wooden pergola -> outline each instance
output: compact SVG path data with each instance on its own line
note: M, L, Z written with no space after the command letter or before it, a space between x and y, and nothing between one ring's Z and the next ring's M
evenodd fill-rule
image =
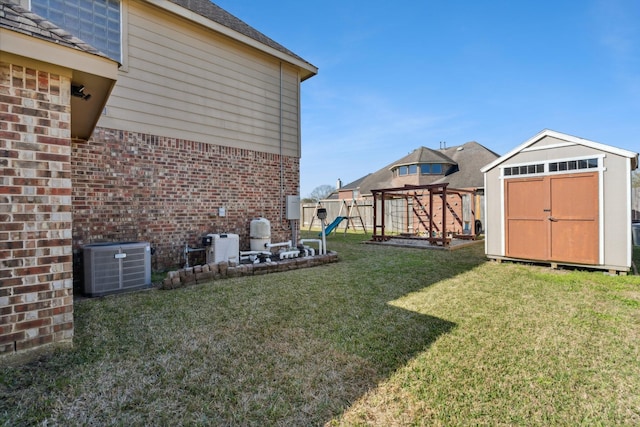
M372 190L373 200L373 232L372 241L385 241L394 238L424 239L433 245L449 246L452 238L469 239L475 240L475 213L470 203L470 219L468 233L456 233L447 230L447 212L452 215L454 221L460 225L460 229L464 228L463 220L447 200L449 195L459 196L462 205L463 195L475 196L476 190L450 188L446 184L407 185L400 187ZM412 202L412 210L407 209L407 225L409 222L411 213L413 218L426 230L427 237L421 237L417 235L404 234L396 235L389 235L385 233L386 228L385 221L386 214L385 209L385 201L393 199L405 199L408 207L410 199ZM434 220L434 201L441 201L442 215L440 227ZM424 200L428 195L428 206L425 206ZM380 213L378 216L378 203L380 203Z

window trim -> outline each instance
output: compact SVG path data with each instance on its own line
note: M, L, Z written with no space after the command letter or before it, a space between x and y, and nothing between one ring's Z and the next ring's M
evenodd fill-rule
M561 174L582 173L594 171L603 171L607 169L604 166L604 161L606 154L602 153L600 154L588 155L545 160L541 161L536 161L517 163L499 166L500 174L500 179L506 179L523 178ZM543 172L516 174L506 174L506 170L516 168L518 168L543 165ZM569 169L569 162L587 161L593 159L597 159L598 165L594 167L579 168ZM567 169L550 171L550 164L560 164L567 163Z

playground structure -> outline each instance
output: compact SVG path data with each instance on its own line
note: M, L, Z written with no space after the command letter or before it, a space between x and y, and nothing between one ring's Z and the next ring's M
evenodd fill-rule
M385 241L392 238L423 239L434 245L449 246L453 238L475 240L477 235L481 232L480 222L476 220L476 211L479 205L479 200L476 190L448 188L448 184L431 184L372 190L373 200L373 241ZM390 220L395 224L386 224ZM396 231L388 232L389 228Z
M361 214L359 206L356 200L351 200L348 204L345 198L341 202L338 214L331 223L327 223L326 219L321 219L318 215L318 210L323 208L322 202L318 201L315 207L314 213L309 225L309 232L317 219L321 221L321 225L324 224L324 235L327 236L331 234L331 232L336 232L339 225L343 222L345 223L344 233L346 233L350 227L355 230L356 226L355 220L358 219L365 234L367 233L366 227ZM342 215L344 209L346 216ZM318 236L322 236L322 230Z

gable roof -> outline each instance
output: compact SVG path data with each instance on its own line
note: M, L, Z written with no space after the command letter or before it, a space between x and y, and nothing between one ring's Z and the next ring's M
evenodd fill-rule
M107 56L94 47L88 44L61 28L49 21L13 2L8 0L0 0L0 28L8 29L19 33L63 46L69 47L81 51L105 57Z
M548 136L561 140L565 142L563 146L578 145L586 146L600 151L607 152L631 159L631 165L632 171L638 167L638 153L633 152L581 138L551 130L545 129L501 157L483 167L481 172L484 173L490 170L522 151L544 138Z
M482 167L498 158L498 154L478 143L474 141L471 141L459 146L447 148L443 150L444 154L453 160L459 167L453 171L449 172L442 178L434 182L434 184L447 183L454 188L480 188L484 187L484 179L482 173L480 172Z
M437 150L421 147L415 150L403 158L399 159L380 169L343 186L340 190L355 190L359 188L360 195L366 195L371 194L371 190L394 187L393 182L393 170L397 166L420 163L436 163L452 165L444 176L433 176L432 184L446 183L455 188L482 188L484 184L483 176L480 172L480 168L498 158L497 154L475 141L471 141L461 145Z
M178 15L228 36L236 40L256 48L300 67L303 71L300 79L305 80L317 74L318 70L315 66L236 17L209 0L146 0L148 2Z

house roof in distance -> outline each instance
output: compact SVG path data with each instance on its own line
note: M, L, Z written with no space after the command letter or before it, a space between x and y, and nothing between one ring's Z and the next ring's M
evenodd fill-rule
M451 147L442 150L444 155L452 159L458 165L457 169L446 175L433 183L448 183L450 187L459 188L484 188L484 178L481 172L482 167L498 158L498 154L476 142L472 141L459 146Z
M394 162L391 168L403 165L407 165L421 163L455 164L451 158L447 157L442 150L434 150L423 146L415 150L406 156Z
M453 188L482 188L484 184L483 175L479 170L485 165L490 163L499 157L496 153L488 149L474 140L461 145L437 150L424 147L420 147L412 152L380 169L343 186L340 190L359 190L360 195L371 195L371 190L389 188L393 188L393 169L398 166L421 163L438 163L451 165L445 175L434 175L431 184L447 183Z

